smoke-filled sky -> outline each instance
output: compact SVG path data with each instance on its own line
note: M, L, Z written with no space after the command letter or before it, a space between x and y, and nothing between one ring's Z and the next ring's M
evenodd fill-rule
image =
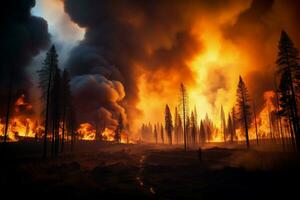
M263 92L273 89L273 75L279 37L282 29L286 30L294 41L296 46L300 48L300 30L297 21L300 16L300 3L296 0L202 0L162 0L158 1L125 0L38 0L32 13L43 18L36 18L42 22L47 21L50 34L49 39L58 46L61 60L61 67L69 70L72 76L72 89L79 113L81 122L88 121L93 123L99 119L104 120L107 126L115 126L120 112L130 123L134 129L141 122L162 122L165 104L170 104L172 111L178 103L179 86L182 81L186 86L189 94L190 108L197 107L199 117L203 117L207 113L217 120L222 104L226 113L230 110L234 103L237 83L239 74L243 77L249 89L250 95L256 100L259 109L263 104ZM43 36L38 33L43 27L35 26L37 36ZM35 51L28 56L32 58L38 53ZM24 62L24 67L29 64Z

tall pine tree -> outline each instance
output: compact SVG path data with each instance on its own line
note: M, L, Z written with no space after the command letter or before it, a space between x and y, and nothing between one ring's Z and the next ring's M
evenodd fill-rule
M50 119L50 110L51 94L53 90L54 83L58 68L58 56L56 52L55 46L53 45L47 53L46 58L43 63L43 65L42 69L38 71L39 79L39 86L42 91L42 99L44 100L44 104L45 108L43 112L45 115L45 119L44 126L45 124L44 138L43 153L43 157L46 157L47 153L47 135L49 131Z
M244 130L245 134L246 144L248 149L250 148L249 135L249 133L248 133L251 122L251 114L250 99L247 88L241 76L240 75L237 91L237 102L238 118L240 123Z
M300 77L299 54L298 50L294 46L293 42L285 31L282 31L278 47L279 51L278 53L278 57L276 62L277 66L277 73L279 76L279 84L278 88L279 100L279 106L280 108L279 113L290 121L292 133L291 134L295 136L297 148L297 151L300 152L300 135L298 110L297 99L297 90L300 86L299 81L300 81Z
M169 106L167 105L166 104L165 111L165 127L168 138L169 144L172 144L172 128L173 130L172 118Z

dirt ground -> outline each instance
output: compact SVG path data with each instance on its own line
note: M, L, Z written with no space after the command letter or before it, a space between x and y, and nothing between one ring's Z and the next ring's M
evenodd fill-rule
M59 197L78 198L104 198L108 197L112 199L122 198L141 199L212 199L216 198L229 199L249 199L282 197L291 198L298 193L299 167L296 157L291 153L270 151L246 150L239 148L232 148L210 147L202 150L202 161L199 157L197 150L184 151L181 146L174 146L170 147L155 145L111 144L86 142L77 145L75 152L71 153L66 145L66 152L55 158L42 159L40 153L42 148L41 144L15 143L7 145L5 152L1 152L4 159L1 163L0 182L0 191L14 196L55 198Z

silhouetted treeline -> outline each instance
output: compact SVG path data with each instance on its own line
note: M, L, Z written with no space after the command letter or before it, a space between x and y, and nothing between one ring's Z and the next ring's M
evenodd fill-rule
M69 82L70 80L67 70L62 73L58 66L58 55L56 51L54 44L47 53L45 60L44 60L42 68L38 71L39 79L39 86L41 90L42 94L42 98L44 107L42 114L44 117L44 125L45 129L44 134L44 141L43 156L46 157L47 153L49 139L51 139L51 155L58 155L59 150L63 153L66 136L71 136L72 149L75 140L76 120L74 108L72 104L72 100ZM64 134L67 130L68 134ZM61 145L61 149L59 148Z

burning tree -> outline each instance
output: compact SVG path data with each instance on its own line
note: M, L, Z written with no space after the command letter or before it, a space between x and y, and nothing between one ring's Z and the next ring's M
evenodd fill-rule
M291 128L291 134L293 138L293 134L296 138L297 150L299 153L300 149L300 138L299 121L297 99L297 91L299 91L300 85L299 83L300 79L300 69L298 61L299 59L299 52L294 46L293 42L285 31L282 31L278 47L279 51L278 58L276 62L277 66L277 73L279 76L279 84L278 88L279 100L279 114L284 117L288 120Z
M238 118L238 119L245 132L246 142L248 150L250 146L249 140L249 136L248 132L251 122L250 98L248 92L247 88L241 76L240 75L239 80L237 92L237 106L238 114L237 112Z
M168 138L169 144L172 144L172 128L173 130L172 118L170 110L168 105L166 105L165 110L165 127Z

